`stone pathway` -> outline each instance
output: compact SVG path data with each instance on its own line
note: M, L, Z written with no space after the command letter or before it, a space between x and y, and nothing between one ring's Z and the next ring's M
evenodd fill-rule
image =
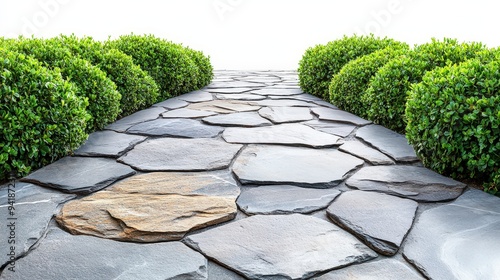
M15 209L10 217L7 186L0 187L0 216L4 225L0 227L0 279L215 279L479 279L500 279L500 199L494 197L423 168L403 136L346 112L299 90L296 72L252 72L218 71L212 84L201 90L164 101L111 124L103 131L94 133L75 153L29 175L15 185Z

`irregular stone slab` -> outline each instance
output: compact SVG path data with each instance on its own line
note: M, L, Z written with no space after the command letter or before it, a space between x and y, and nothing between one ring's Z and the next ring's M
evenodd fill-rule
M419 161L412 146L408 144L406 137L402 135L383 127L379 125L370 125L359 129L355 136L361 139L370 144L382 152L388 155L397 161L404 162L410 162Z
M356 188L361 190L382 192L408 198L418 201L425 202L432 202L453 200L461 195L466 185L436 173L426 168L413 166L372 166L363 168L347 180L346 184L350 187Z
M338 148L342 151L364 159L374 165L391 165L396 163L392 159L380 152L358 141L348 141Z
M356 126L344 123L327 122L327 121L312 120L307 122L303 123L304 124L311 127L315 129L323 132L332 134L337 135L341 137L346 137L352 133L356 127Z
M253 145L246 148L237 159L233 167L233 171L242 184L290 184L307 187L322 188L329 188L337 185L345 178L346 174L361 166L364 162L357 158L334 149L324 149L320 150L307 148Z
M0 217L4 224L0 229L0 235L5 245L0 246L0 267L11 261L9 254L11 254L10 245L15 245L14 257L23 257L39 239L43 237L54 214L56 214L58 206L67 201L76 197L75 195L64 194L56 191L40 187L33 184L12 182L10 188L15 191L15 199L14 210L10 216L9 203L9 199L8 184L0 186ZM14 222L15 226L15 236L10 235L11 230L8 226L10 222ZM7 242L15 239L15 244ZM11 201L14 193L11 191ZM14 238L8 239L12 236Z
M216 82L209 84L206 88L209 90L216 88L218 89L223 88L255 88L267 86L264 84L251 82L235 81L233 82Z
M138 145L132 150L117 160L132 166L137 169L143 171L202 171L222 169L227 168L234 157L242 147L242 145L228 144L222 141L213 139L176 139L165 138L146 141Z
M263 117L270 120L274 123L278 123L297 122L310 120L314 119L312 115L309 108L299 107L266 107L259 110L259 114Z
M202 119L203 122L214 125L229 126L256 127L259 126L265 126L272 125L271 122L261 117L258 113L254 112L244 112L238 113L227 114L209 117Z
M320 107L312 109L312 110L315 115L317 115L320 120L334 121L339 122L351 123L359 126L366 125L371 123L371 121L366 120L359 117L353 114L340 110L333 109L329 108Z
M230 100L213 100L215 101L193 104L188 107L189 109L210 111L220 113L246 112L259 110L262 106L257 106L249 103L249 102Z
M424 278L410 268L405 264L395 259L383 259L383 260L361 264L333 271L313 279L320 280L334 280L357 279L369 280L392 279L417 280L424 280Z
M39 185L56 189L69 193L88 194L102 189L121 179L134 175L136 172L128 166L116 162L115 160L103 158L69 157L65 157L32 173L21 180L25 182L31 182Z
M263 100L267 98L265 96L250 94L218 94L215 96L219 99L224 100Z
M500 272L496 265L500 258L500 244L497 239L500 231L500 199L478 190L471 189L459 198L455 202L423 212L414 226L407 239L404 249L404 257L413 264L426 276L432 279L500 279Z
M188 119L159 119L157 120L149 121L132 126L128 131L130 133L151 136L174 136L192 138L213 138L220 134L225 129L221 127L204 125L199 121Z
M118 157L134 147L137 144L145 140L146 137L125 134L112 131L99 131L91 134L84 144L77 149L74 154L78 156L90 156L97 157L101 156L106 157Z
M210 88L206 90L213 93L221 93L231 95L239 94L250 91L253 89L251 88Z
M311 103L300 100L286 99L282 99L278 100L274 99L274 100L251 101L249 101L250 104L267 107L315 107L318 105Z
M307 126L299 124L285 124L281 125L277 125L264 127L248 128L228 128L223 132L223 139L230 143L251 144L273 144L296 145L315 147L329 147L342 144L342 141L339 137L325 133L317 131Z
M162 116L164 118L199 118L217 115L217 113L213 112L206 111L196 110L186 108L182 108L180 109L174 110L163 113Z
M193 103L209 101L213 100L213 98L212 94L206 91L198 90L199 91L194 91L177 97L178 99Z
M322 272L356 263L361 263L377 256L376 254L353 237L330 223L317 218L298 214L291 215L265 216L259 215L240 220L202 233L189 236L184 239L185 243L206 255L250 279L306 279Z
M236 78L237 80L250 82L263 83L274 83L281 82L281 80L279 77L273 76L252 76L254 75L247 77L242 77Z
M148 109L140 111L128 116L121 119L105 127L105 129L114 131L119 132L126 132L127 129L134 125L145 121L152 120L159 118L162 113L166 112L166 109L161 107L153 107Z
M246 279L242 276L211 261L209 261L208 264L208 279L227 280L244 280Z
M269 88L264 88L266 89L261 89L252 91L251 93L257 94L260 95L273 95L286 96L302 94L305 93L300 89L289 89Z
M187 232L234 219L236 215L237 209L235 201L240 192L239 188L229 172L216 172L214 173L151 173L135 176L119 183L105 190L79 200L72 201L66 204L56 218L59 224L73 234L84 234L124 241L143 242L156 242L176 240L180 240Z
M415 201L377 193L358 191L349 191L344 193L331 204L327 211L329 217L340 226L348 230L362 240L371 248L381 254L391 256L396 254L404 239L412 225L418 205Z
M266 88L271 89L300 89L300 85L299 87L296 83L292 84L280 83L276 84L276 83L272 86Z
M176 109L188 106L189 104L188 102L175 98L170 98L172 99L165 100L165 101L154 104L153 106L159 107L163 107L169 109Z
M237 204L242 211L249 215L262 214L266 215L275 214L285 214L298 213L307 214L327 207L341 192L337 190L325 189L308 189L287 185L279 185L275 186L262 186L250 189L242 193L237 200Z
M202 280L207 279L207 261L202 255L179 242L173 242L153 244L138 244L114 241L86 236L74 236L54 227L48 234L37 249L16 262L16 272L4 270L0 278L12 280L39 279L49 280L72 279L90 280L101 279L187 279Z

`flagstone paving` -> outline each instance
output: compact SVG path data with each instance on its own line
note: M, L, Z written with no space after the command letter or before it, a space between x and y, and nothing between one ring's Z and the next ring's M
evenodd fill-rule
M215 280L272 279L500 279L498 235L500 231L500 199L438 174L422 166L404 136L344 111L318 98L302 92L298 85L297 73L290 71L217 71L212 84L200 90L163 101L108 125L103 131L93 133L75 153L37 171L15 183L15 203L7 185L0 187L0 217L4 223L0 228L0 279L211 279Z

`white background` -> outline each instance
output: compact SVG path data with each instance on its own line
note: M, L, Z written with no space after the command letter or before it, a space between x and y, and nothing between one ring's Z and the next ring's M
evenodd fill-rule
M431 38L453 37L463 41L482 41L490 47L500 46L500 19L497 1L489 0L466 1L424 0L216 0L6 0L0 0L0 36L13 37L20 35L42 37L50 37L62 34L88 35L100 40L133 32L137 34L151 33L161 37L202 51L210 56L215 69L267 70L272 69L296 69L301 56L308 47L334 40L346 35L374 33L379 36L387 36L412 44L428 42Z

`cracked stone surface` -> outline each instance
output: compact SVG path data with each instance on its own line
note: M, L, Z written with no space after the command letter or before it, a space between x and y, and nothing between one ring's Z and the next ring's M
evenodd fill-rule
M261 117L258 113L254 112L244 112L238 113L226 114L215 116L203 118L202 121L209 124L213 125L230 126L253 127L264 126L272 125L272 123L264 118Z
M136 124L146 121L153 120L159 118L161 114L167 111L165 108L159 107L151 107L151 108L137 112L133 114L123 118L105 127L105 129L114 131L119 132L126 132L127 129Z
M164 118L200 118L217 115L217 113L213 112L197 110L189 109L185 108L181 108L163 113L162 116Z
M303 91L300 89L289 89L269 88L265 88L267 89L262 89L251 91L251 93L261 95L269 95L288 96L302 94L303 94Z
M122 155L127 151L133 148L137 144L145 140L147 137L119 133L112 131L99 131L91 134L84 144L74 152L75 155L80 156L88 156L97 157L101 156L106 157L118 157Z
M408 143L406 137L402 135L381 126L377 125L371 125L360 128L356 133L356 137L362 139L376 148L385 154L389 156L397 161L404 162L413 162L418 160L414 150Z
M309 108L299 107L267 107L259 110L259 114L263 117L270 120L274 123L284 123L304 121L312 120L313 118L310 112Z
M216 94L217 98L221 100L263 100L267 98L264 96L252 94Z
M154 104L153 106L166 108L171 110L180 108L185 107L189 105L189 103L183 100L182 100L175 98L170 98L172 99L165 100L165 101Z
M312 279L319 280L343 280L350 279L377 280L384 279L424 280L424 278L410 268L405 264L397 260L391 259L382 259L384 260L370 262L348 267L340 270L335 270L319 277Z
M262 106L257 106L248 102L235 100L214 100L214 101L199 103L189 105L187 108L197 110L202 110L215 112L225 114L225 113L244 112L255 111L259 110Z
M350 113L340 110L333 109L329 108L320 107L312 109L313 113L317 115L320 120L341 122L355 124L353 125L361 126L366 125L371 123L371 121L366 120L359 117Z
M268 216L258 215L231 223L202 233L189 236L184 240L186 244L251 279L306 279L318 273L345 266L355 263L360 263L374 258L378 255L362 244L355 238L330 223L317 218L298 214L291 215L274 215Z
M319 131L336 135L342 137L346 137L352 133L356 127L356 126L348 124L342 123L330 122L317 120L314 120L302 123L313 128Z
M213 93L219 93L233 95L239 94L253 90L252 88L210 88L206 90Z
M209 101L213 100L213 98L212 94L206 91L198 90L200 91L196 91L185 94L177 97L177 99L178 99L189 102L193 102L193 103Z
M200 121L188 119L156 119L158 120L148 121L132 126L127 132L129 133L150 136L173 136L191 138L213 138L220 134L225 128L214 126L209 126L201 123Z
M249 101L250 104L266 107L316 107L317 105L313 103L306 102L301 100L295 100L291 99L281 100L265 99L267 100L255 101Z
M364 159L372 164L377 165L391 165L396 163L393 160L384 154L358 141L347 141L343 145L339 147L339 150L356 156Z

